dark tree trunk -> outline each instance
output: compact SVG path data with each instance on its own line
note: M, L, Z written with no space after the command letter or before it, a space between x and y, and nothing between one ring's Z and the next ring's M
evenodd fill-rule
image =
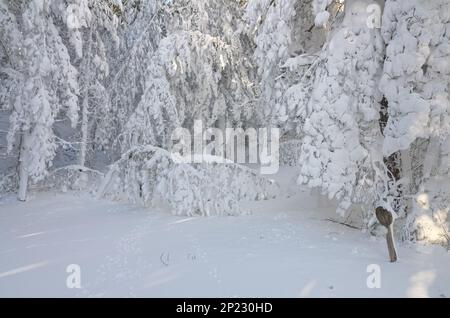
M377 207L376 210L376 216L378 220L382 225L386 227L388 232L387 233L386 237L387 243L390 259L391 262L395 262L397 259L397 255L394 242L393 233L393 220L392 213L382 207Z

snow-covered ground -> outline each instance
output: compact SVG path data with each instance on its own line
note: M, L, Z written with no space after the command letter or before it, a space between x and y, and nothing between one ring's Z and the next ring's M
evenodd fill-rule
M159 297L346 297L413 297L450 297L450 253L439 247L428 247L412 244L398 246L399 262L389 263L384 238L371 238L367 233L325 220L334 213L331 208L317 207L318 200L307 189L289 198L251 203L252 214L235 217L176 217L164 210L140 208L129 204L98 200L87 194L35 193L27 203L17 202L13 196L0 199L0 296L112 297L116 296ZM81 289L70 289L66 287L67 267L71 264L79 264L81 271ZM367 288L367 268L372 263L381 267L381 288Z

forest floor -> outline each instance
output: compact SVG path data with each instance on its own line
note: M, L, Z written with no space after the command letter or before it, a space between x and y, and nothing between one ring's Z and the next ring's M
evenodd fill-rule
M174 216L161 209L146 209L127 204L94 199L90 194L70 193L34 193L28 202L20 203L12 196L0 198L0 296L68 297L311 297L450 297L450 253L440 247L415 244L398 244L398 263L389 263L384 239L371 237L368 233L326 220L333 215L332 209L317 206L319 201L306 188L287 198L256 202L249 205L252 213L248 215L204 218ZM66 271L69 264L79 264L81 288L67 288L66 281L69 275ZM372 274L367 271L373 263L380 267L380 288L367 288L367 278Z

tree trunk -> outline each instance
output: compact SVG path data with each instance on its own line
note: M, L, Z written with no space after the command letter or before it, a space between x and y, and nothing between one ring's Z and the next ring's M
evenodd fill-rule
M397 255L395 247L394 239L393 234L393 224L394 220L391 212L387 210L380 206L378 207L377 207L375 212L378 220L383 226L387 228L387 233L386 237L388 249L390 260L391 262L395 262L397 259Z
M21 136L19 160L19 187L17 196L19 201L25 201L27 196L28 183L29 173L28 175L29 155L29 139L30 137L28 131Z
M393 224L392 222L388 228L388 232L386 236L388 249L391 263L392 262L395 262L397 259L397 255L394 241L393 232Z
M81 145L79 159L79 165L84 167L85 165L87 148L88 134L88 98L87 93L86 93L83 99L82 106L82 114L81 135Z
M89 75L91 71L89 68L90 63L90 59L92 48L92 25L89 33L88 46L88 50L86 58L87 60L84 72L87 74L87 78L85 78L85 84L84 82L85 87L83 91L82 111L81 118L81 142L79 158L79 165L84 167L86 163L87 145L89 134L88 123L89 125L89 89L91 80Z
M395 182L401 179L402 171L402 157L400 151L394 153L389 156L384 156L383 160L389 173L387 177ZM380 116L379 121L380 131L384 137L384 130L386 126L389 119L389 115L388 110L389 104L387 100L384 95L380 103ZM400 209L401 201L401 193L397 193L397 196L394 200L392 207L396 213Z
M402 177L408 180L408 184L403 186L403 191L405 191L407 195L411 194L413 189L411 185L412 185L414 180L413 171L413 165L412 161L411 152L409 148L408 149L400 151L401 171ZM407 197L402 199L404 206L405 204L404 211L406 215L411 211L413 205L412 201L413 201L411 197Z
M437 174L436 173L437 168L439 165L439 158L441 150L440 147L439 139L436 137L431 137L428 143L425 156L423 163L423 179L425 180Z

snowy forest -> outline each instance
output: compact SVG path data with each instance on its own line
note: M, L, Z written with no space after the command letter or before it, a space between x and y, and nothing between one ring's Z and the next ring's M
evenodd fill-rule
M290 296L450 296L450 21L450 0L23 0L0 0L0 238L0 295L52 295L81 296L104 295L149 296L223 295L276 296L285 295L277 286L297 275L284 292ZM65 288L65 278L50 278L63 287L28 287L56 269L72 263L80 264L82 288ZM279 283L272 277L264 288L235 285L260 261L262 275L271 275L271 271L287 271ZM382 291L366 286L366 265L381 264ZM312 263L301 269L286 265L303 261L301 249ZM323 277L310 280L318 263ZM278 169L264 174L268 161ZM254 272L248 279L256 283L261 277ZM187 290L189 284L199 284L198 290ZM173 155L178 144L182 158ZM399 286L389 288L388 278Z

